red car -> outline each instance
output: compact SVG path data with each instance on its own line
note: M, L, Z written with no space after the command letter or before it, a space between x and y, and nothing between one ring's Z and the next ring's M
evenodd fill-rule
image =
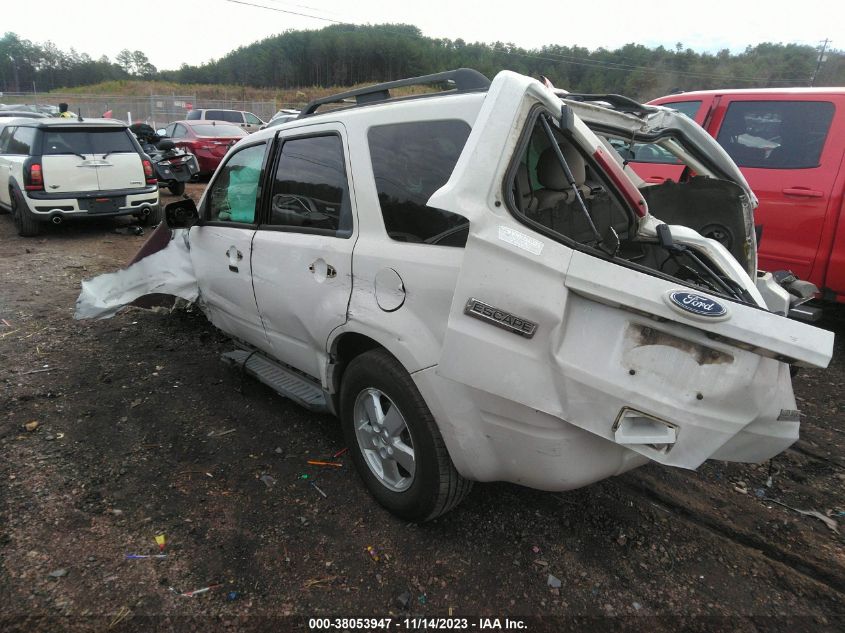
M649 102L678 110L692 118L717 140L738 165L760 202L755 213L755 223L762 226L758 264L764 271L788 270L816 285L822 292L822 298L845 303L845 88L797 88L786 89L714 90L682 93L659 98ZM639 175L649 183L661 183L668 179L678 181L683 169L666 150L655 144L635 144L629 161ZM707 237L723 240L732 237L716 231Z
M177 147L181 147L195 155L198 161L201 175L209 175L214 172L231 146L242 138L249 134L235 124L217 121L184 121L172 122L163 130L158 131L159 136L165 136L174 142Z

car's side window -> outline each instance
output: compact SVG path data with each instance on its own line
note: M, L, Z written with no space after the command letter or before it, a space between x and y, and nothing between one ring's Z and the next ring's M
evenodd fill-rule
M35 142L36 134L36 129L32 127L16 127L8 143L7 153L15 155L29 155Z
M512 195L510 202L511 209L520 220L582 244L593 246L597 244L599 237L607 235L611 228L621 237L627 237L631 224L631 219L613 192L604 173L592 163L589 157L556 127L552 127L553 135L572 178L571 183L541 121L536 119L524 149L518 158L510 187Z
M208 193L207 220L213 222L227 222L251 224L256 223L256 207L259 184L266 146L266 143L245 148L232 155L229 159L218 171Z
M176 123L171 133L171 138L182 138L186 136L187 132L185 126L177 124Z
M729 105L716 139L739 166L778 169L797 169L817 167L834 113L834 105L830 102L790 101L734 101Z
M296 138L284 141L273 182L269 225L307 232L324 233L347 238L352 234L351 206L341 138L336 133L327 135Z
M251 113L246 113L244 114L247 123L260 125L262 123L260 119L258 117Z
M463 247L467 241L469 222L464 216L426 206L430 196L447 182L462 151L471 130L470 126L462 120L437 120L394 124L372 127L367 133L376 187L387 235L396 241Z
M174 137L175 129L175 124L169 124L165 129L165 130L167 137L172 138Z
M11 137L12 131L16 128L12 127L5 127L0 134L0 154L8 154L8 144Z

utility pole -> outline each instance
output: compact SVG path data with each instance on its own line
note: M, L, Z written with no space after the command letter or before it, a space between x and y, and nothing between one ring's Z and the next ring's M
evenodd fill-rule
M814 86L815 81L819 72L821 65L826 60L825 53L828 44L833 43L827 37L822 44L821 50L819 54L816 67L812 76L810 86Z

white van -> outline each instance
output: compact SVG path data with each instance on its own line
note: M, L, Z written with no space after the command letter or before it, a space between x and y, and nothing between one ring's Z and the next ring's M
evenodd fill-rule
M257 131L267 123L251 112L220 109L194 109L187 113L186 120L214 120L230 122L237 125L246 131L250 133Z

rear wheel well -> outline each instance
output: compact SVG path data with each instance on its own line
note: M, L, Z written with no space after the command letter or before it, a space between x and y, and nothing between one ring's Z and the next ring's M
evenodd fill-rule
M347 332L342 334L333 342L330 353L333 370L331 374L331 390L335 396L339 394L343 374L346 368L353 359L362 354L374 349L387 349L382 345L368 336L354 332Z

